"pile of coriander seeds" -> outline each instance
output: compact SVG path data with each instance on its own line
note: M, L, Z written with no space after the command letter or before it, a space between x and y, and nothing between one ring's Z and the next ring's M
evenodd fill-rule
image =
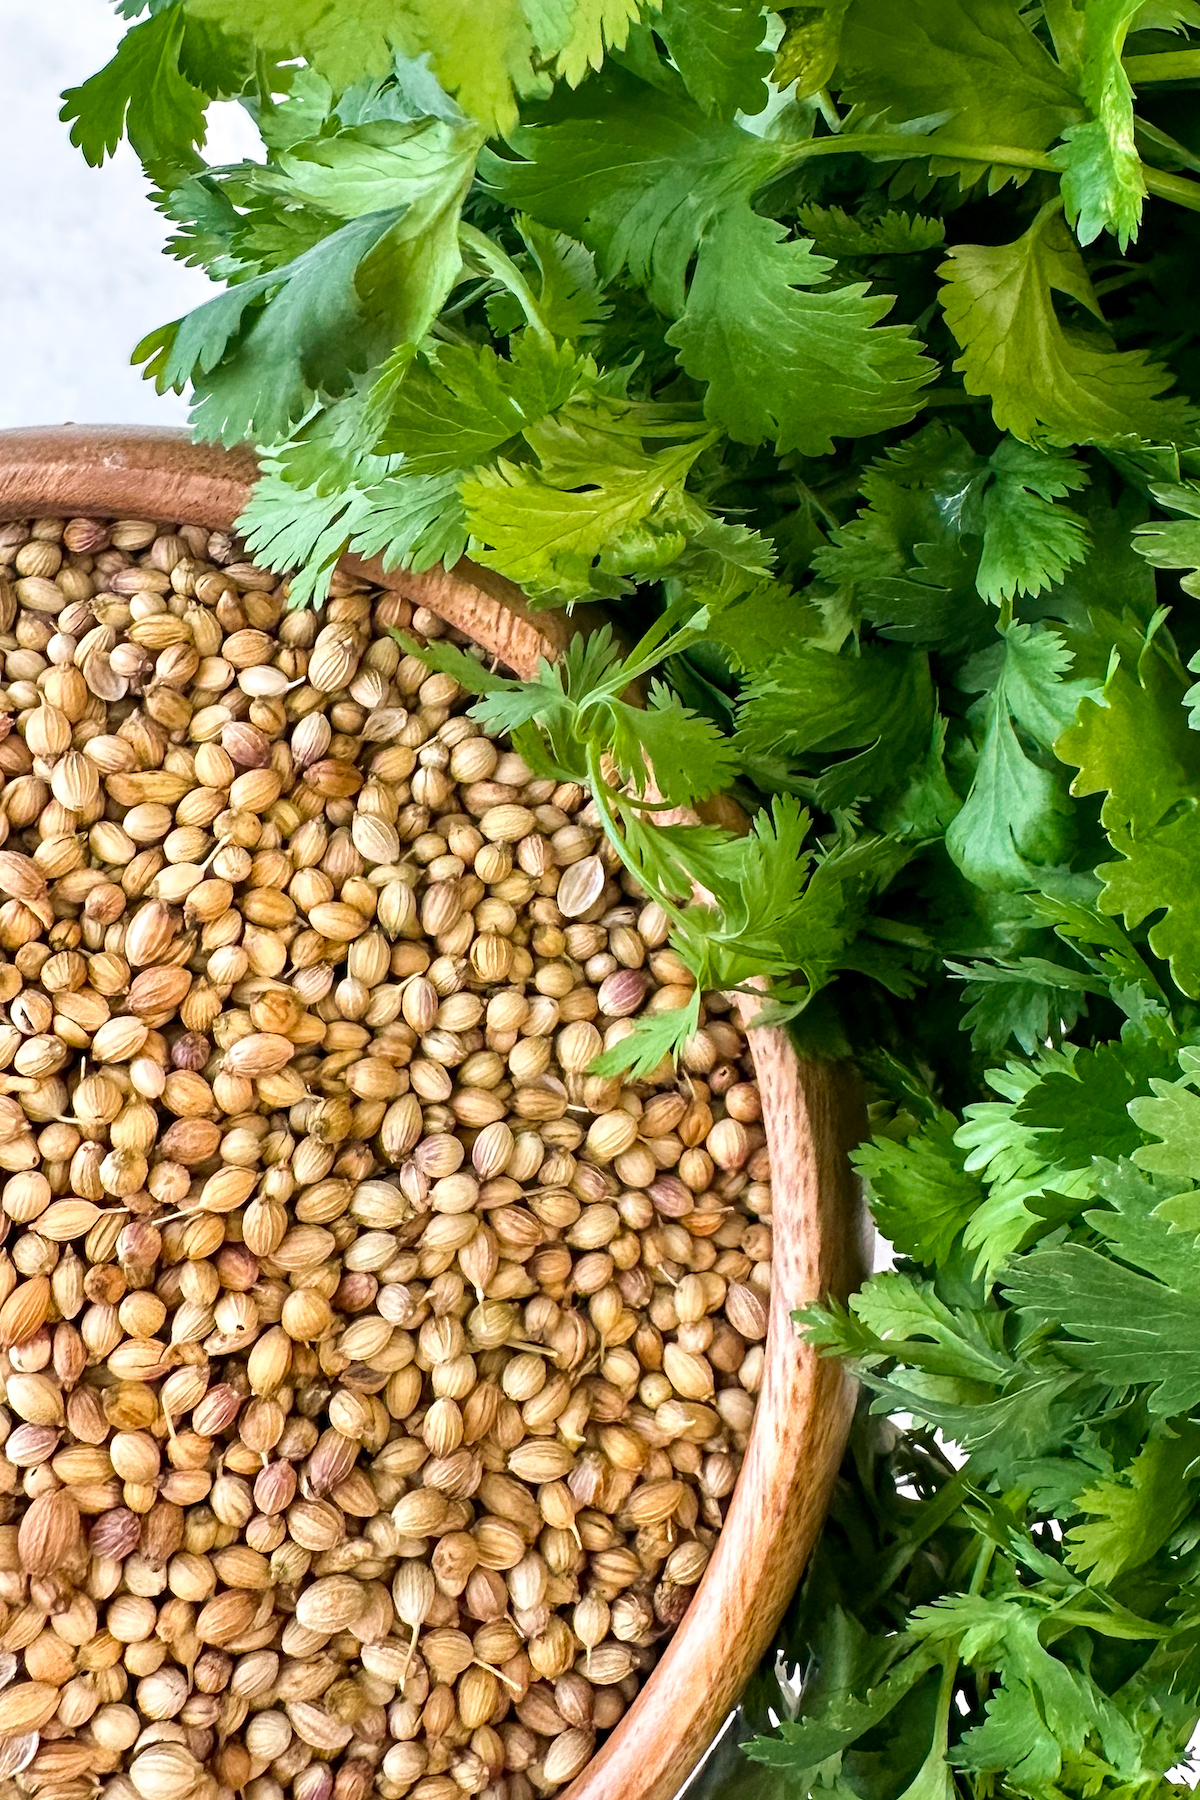
M253 566L227 533L131 521L37 519L0 527L0 1708L0 1800L402 1800L531 1800L571 1781L630 1704L702 1578L741 1464L763 1370L771 1257L769 1166L747 1042L725 1000L710 996L681 1063L633 1086L588 1071L641 1010L679 1006L691 989L660 910L633 890L580 787L545 781L465 715L462 690L401 649L389 628L441 635L435 616L339 573L322 612L288 611L286 584Z

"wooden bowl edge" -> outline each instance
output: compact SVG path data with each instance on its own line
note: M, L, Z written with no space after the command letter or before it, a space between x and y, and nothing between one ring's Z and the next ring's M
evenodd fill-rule
M258 468L251 451L194 443L185 429L160 427L63 426L0 430L0 519L36 515L150 518L231 529L245 505ZM555 658L579 625L559 609L533 610L514 583L464 558L450 573L437 566L421 573L384 569L380 561L347 556L343 565L371 582L399 592L475 638L523 677L533 676L540 657Z

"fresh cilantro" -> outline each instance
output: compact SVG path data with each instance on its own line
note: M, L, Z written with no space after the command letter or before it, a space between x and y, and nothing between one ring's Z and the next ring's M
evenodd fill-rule
M638 0L572 0L554 9L519 0L484 10L440 0L361 0L354 10L334 9L317 0L186 0L195 15L245 31L280 60L301 55L337 88L389 72L394 50L410 58L428 57L442 87L456 95L464 110L484 126L504 129L515 123L518 98L535 95L545 87L537 65L548 61L573 86L602 61L606 45L620 48L639 13Z
M845 98L876 113L886 111L895 121L919 119L936 123L934 138L980 146L983 155L974 165L953 161L965 183L979 178L988 147L1000 144L1042 151L1080 116L1082 109L1069 77L1060 70L1018 7L1007 0L911 0L901 11L885 0L858 0L849 8L842 33L840 56Z
M181 176L202 165L197 150L204 145L207 107L212 100L239 92L251 73L251 60L239 21L230 21L230 36L209 29L190 18L178 0L173 0L127 31L111 61L89 80L65 93L61 117L72 124L71 139L94 167L113 155L124 135L155 179Z
M799 758L857 749L858 755L826 765L813 790L822 805L839 806L895 786L926 745L933 718L933 699L927 659L921 652L905 646L882 646L855 654L835 654L819 646L801 643L774 656L743 688L743 702L738 715L738 742L756 755L782 751Z
M570 348L562 350L529 331L519 334L508 361L502 360L488 347L446 346L414 368L400 386L379 447L384 452L402 454L408 474L438 474L475 465L528 427L566 404L584 379L584 369Z
M761 112L769 100L765 81L771 72L772 58L764 46L765 24L762 8L752 0L662 0L661 12L653 21L694 100L706 111L728 121L738 112L752 115Z
M1186 683L1175 657L1158 630L1116 660L1100 697L1084 699L1077 724L1061 736L1056 747L1061 758L1079 768L1071 789L1078 794L1104 793L1100 817L1119 860L1101 864L1102 907L1134 926L1162 911L1147 935L1151 950L1169 962L1174 979L1187 994L1200 993L1200 925L1195 904L1197 873L1200 868L1200 817L1195 804L1200 773L1200 741L1189 729L1182 705ZM1151 757L1141 753L1150 741L1155 745Z
M192 412L197 435L229 444L253 432L269 442L281 439L304 417L318 394L345 391L356 368L365 368L386 341L381 325L364 310L358 284L361 267L401 220L399 209L366 215L346 225L283 268L240 284L137 347L134 359L145 362L159 392L180 391L190 382L198 396Z
M691 1084L708 990L744 995L809 1055L858 1057L872 1136L854 1157L897 1267L800 1315L810 1348L853 1364L866 1395L823 1538L780 1638L694 1788L701 1800L1165 1800L1200 1718L1195 1592L1200 1584L1200 1038L1199 815L1200 351L1192 301L1200 236L1200 8L1191 0L826 0L760 7L751 0L347 0L120 0L128 31L110 64L64 98L74 140L93 163L132 142L179 257L217 282L216 297L141 346L154 379L189 393L201 435L256 442L262 473L241 522L246 555L287 575L291 605L321 604L343 552L417 571L472 558L519 581L533 605L605 602L614 616L523 682L444 635L416 652L475 696L473 711L549 785L580 785L629 886L662 906L690 997L613 1030L597 1072L640 1083L679 1059ZM224 169L204 161L209 103L236 99L260 132L262 154Z
M1146 189L1142 163L1136 147L1132 87L1121 61L1126 34L1141 11L1141 0L1105 0L1081 10L1053 8L1050 18L1060 62L1073 77L1091 115L1086 122L1067 128L1058 158L1063 169L1062 194L1068 218L1082 244L1092 243L1105 229L1112 232L1123 252L1130 239L1137 236Z
M940 219L891 210L875 218L861 219L836 206L826 206L810 203L799 206L798 219L802 230L816 242L816 247L822 254L841 259L890 255L908 255L939 248L945 241L945 225Z
M1164 1544L1195 1502L1193 1466L1200 1455L1200 1436L1193 1427L1180 1432L1158 1424L1136 1457L1119 1476L1097 1482L1077 1495L1076 1508L1088 1520L1068 1533L1069 1557L1074 1568L1090 1572L1096 1581L1107 1584L1128 1569L1142 1565Z
M955 1118L941 1108L934 1117L902 1144L881 1138L857 1151L854 1164L869 1183L873 1215L881 1229L903 1255L928 1264L942 1260L982 1199L980 1181L966 1171L963 1155L954 1142Z
M998 666L994 652L985 652L964 670L964 686L991 685L982 709L982 736L970 791L945 836L948 850L964 874L979 886L1018 889L1038 886L1044 870L1066 866L1072 851L1072 817L1061 772L1054 768L1048 752L1089 690L1087 682L1063 680L1071 659L1059 634L1014 623L1005 632Z
M1014 1306L1032 1316L1059 1321L1068 1338L1061 1343L1061 1354L1121 1395L1138 1386L1148 1389L1145 1402L1156 1415L1175 1416L1200 1404L1200 1292L1186 1292L1127 1269L1083 1244L1068 1244L1056 1249L1037 1250L1014 1262L1004 1280L1005 1291Z
M656 304L675 317L683 311L688 267L706 231L729 209L748 210L748 197L786 162L786 151L736 125L710 121L677 83L652 95L634 78L606 72L602 81L588 85L564 122L521 127L510 137L516 160L485 152L480 167L492 190L509 205L587 244L596 253L603 276L610 280L626 268Z
M905 326L880 326L892 303L858 284L825 290L831 264L804 241L784 242L783 227L742 207L733 207L705 234L681 319L667 334L688 374L707 384L707 413L738 442L775 441L780 454L794 449L811 456L829 452L833 437L863 436L908 422L920 406L920 389L935 373Z
M968 392L989 397L997 427L1027 442L1115 444L1130 437L1157 441L1187 434L1191 417L1187 402L1163 394L1173 384L1170 372L1141 349L1118 351L1093 329L1068 328L1057 314L1053 293L1063 293L1098 320L1101 315L1087 271L1054 203L1049 205L1017 241L997 247L958 245L940 271L947 283L942 296L946 320L963 353L954 366L962 371Z

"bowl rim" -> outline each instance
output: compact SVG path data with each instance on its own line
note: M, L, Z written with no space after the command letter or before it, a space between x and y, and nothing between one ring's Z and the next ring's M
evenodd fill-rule
M764 1376L743 1464L716 1547L687 1612L623 1717L559 1800L671 1800L703 1759L770 1641L820 1531L839 1466L855 1402L855 1385L840 1364L822 1359L798 1337L789 1309L831 1293L843 1299L866 1275L870 1228L846 1152L864 1135L865 1115L858 1079L846 1065L801 1059L783 1030L757 1025L750 1035L772 1165L774 1254ZM251 450L195 443L177 427L67 426L0 430L0 517L119 516L230 529L244 506L258 466ZM531 608L515 584L465 559L449 572L439 568L417 574L346 556L347 571L400 593L475 639L489 652L528 678L540 657L554 658L587 618L579 612ZM752 1025L759 1001L739 997L744 1024Z

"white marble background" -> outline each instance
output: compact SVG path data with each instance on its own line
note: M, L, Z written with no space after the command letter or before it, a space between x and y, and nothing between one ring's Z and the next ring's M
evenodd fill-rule
M58 118L61 90L84 80L111 57L124 27L106 0L0 0L0 427L72 421L184 423L187 414L182 396L158 396L129 363L131 349L148 330L192 308L215 291L202 272L184 267L161 253L168 228L148 202L139 166L126 146L99 170L89 169ZM223 162L253 153L258 138L240 108L228 103L210 113L210 159Z

